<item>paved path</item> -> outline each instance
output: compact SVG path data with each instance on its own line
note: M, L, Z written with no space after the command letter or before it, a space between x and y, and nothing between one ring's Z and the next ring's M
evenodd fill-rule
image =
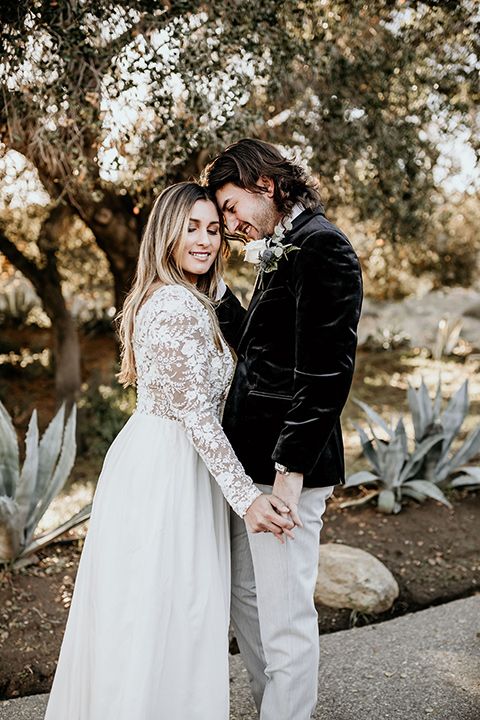
M480 720L480 594L376 625L321 636L320 698L314 720L446 720ZM246 672L239 656L234 656L231 663L231 720L253 720L257 717L250 694ZM47 695L42 695L0 702L0 720L43 720ZM164 720L160 710L158 720Z

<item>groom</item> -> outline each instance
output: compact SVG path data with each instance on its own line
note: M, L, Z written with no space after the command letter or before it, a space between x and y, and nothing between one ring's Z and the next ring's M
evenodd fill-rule
M227 148L206 167L204 181L215 194L230 233L241 233L257 243L248 251L259 263L259 277L247 312L227 288L217 311L224 335L239 359L224 413L224 429L247 472L262 491L273 492L285 502L296 525L295 538L282 544L271 534L248 533L243 520L232 518L232 621L261 720L310 720L316 705L318 676L318 622L313 596L317 574L319 539L325 505L334 485L345 481L340 415L347 398L353 374L357 324L361 308L362 284L358 260L346 236L325 218L317 191L308 183L303 167L283 157L274 146L254 139L243 139Z

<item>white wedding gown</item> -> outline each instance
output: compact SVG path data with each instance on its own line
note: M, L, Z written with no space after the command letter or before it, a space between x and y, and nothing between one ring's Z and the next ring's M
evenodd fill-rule
M144 304L137 315L134 344L138 381L138 407L107 453L94 500L92 516L79 568L69 617L45 720L228 720L229 712L228 635L229 619L229 537L226 499L241 516L259 493L238 462L219 422L219 409L234 366L226 344L221 352L215 345L208 312L189 290L180 286L162 286Z

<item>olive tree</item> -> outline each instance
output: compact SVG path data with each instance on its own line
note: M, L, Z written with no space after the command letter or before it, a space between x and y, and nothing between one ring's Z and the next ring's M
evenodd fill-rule
M2 152L17 151L30 162L52 201L47 229L51 249L55 247L56 218L81 217L107 258L114 282L116 305L119 309L133 273L145 218L153 196L169 183L197 175L211 155L240 136L253 135L298 152L321 179L322 192L331 209L349 204L359 218L374 221L383 237L397 245L424 237L432 209L442 201L435 175L442 135L457 130L468 134L471 146L478 152L478 14L473 0L454 3L437 0L377 0L371 3L355 0L226 0L222 3L196 0L5 0L1 7L1 75L0 139ZM9 236L7 226L0 236L0 249L20 268L22 252ZM49 311L54 325L62 314L60 299ZM49 284L61 286L61 280L50 273ZM58 333L60 355L63 341ZM31 273L35 285L39 275Z

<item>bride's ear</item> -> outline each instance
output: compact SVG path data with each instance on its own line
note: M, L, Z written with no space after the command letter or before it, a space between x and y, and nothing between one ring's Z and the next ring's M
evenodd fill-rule
M275 190L275 185L273 179L261 174L256 184L262 188L265 196L273 199Z

